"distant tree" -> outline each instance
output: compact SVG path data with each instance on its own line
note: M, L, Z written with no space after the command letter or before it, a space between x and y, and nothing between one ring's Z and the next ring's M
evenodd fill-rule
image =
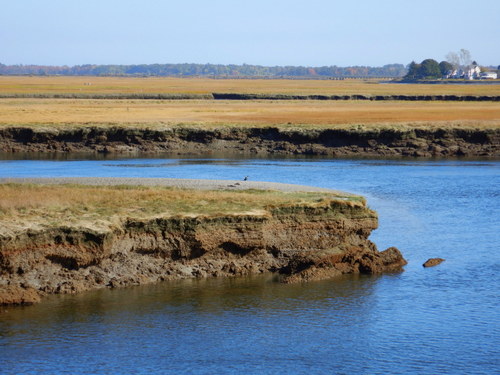
M457 53L453 52L449 52L446 56L446 60L451 64L453 65L455 69L467 67L471 65L471 63L477 65L476 61L472 61L471 53L467 50L466 49L462 49Z
M91 65L91 64L72 66L12 65L6 65L0 64L0 74L12 75L17 74L44 74L81 75L86 76L90 75L113 76L216 76L225 77L229 76L236 77L307 77L317 76L328 77L402 77L406 72L405 66L401 64L391 64L380 67L361 66L341 67L334 66L312 67L290 66L278 66L270 67L244 64L238 65L194 64L150 64L128 65Z
M458 69L460 66L460 58L458 54L454 52L449 52L446 56L446 61L452 65L454 69Z
M432 59L425 59L419 64L415 63L414 61L409 64L408 69L408 74L403 78L411 80L428 79L432 79L441 78L442 76L441 70L439 65L436 60Z
M426 59L422 61L419 71L419 78L429 79L436 78L441 78L442 76L441 71L439 65L437 61L433 59Z
M408 66L408 72L404 77L405 79L414 80L419 78L419 76L420 64L415 63L415 61L412 61Z
M460 52L460 61L462 65L463 66L467 66L471 65L471 61L472 61L471 55L469 51L465 49L461 49Z
M440 71L442 75L446 75L449 72L454 70L454 66L450 63L446 61L441 61L439 64Z

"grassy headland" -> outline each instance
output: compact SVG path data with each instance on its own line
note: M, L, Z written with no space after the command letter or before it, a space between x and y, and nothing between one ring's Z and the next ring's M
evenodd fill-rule
M289 192L290 184L280 191L245 190L241 191L217 191L183 190L154 186L109 186L0 184L0 304L31 304L50 293L75 293L98 288L128 286L175 279L236 276L278 271L283 282L304 281L334 277L347 273L376 273L399 270L407 263L398 250L392 247L380 253L368 237L377 226L377 214L367 207L363 198L334 192Z
M76 185L45 185L8 183L0 185L0 235L30 228L63 227L85 227L96 230L106 229L128 218L141 219L148 219L156 217L191 217L202 216L206 217L239 214L261 214L273 208L284 206L306 205L310 206L321 205L331 200L340 198L344 201L363 201L363 198L355 196L342 196L335 193L315 192L287 192L258 190L222 191L183 189L155 186L98 186Z

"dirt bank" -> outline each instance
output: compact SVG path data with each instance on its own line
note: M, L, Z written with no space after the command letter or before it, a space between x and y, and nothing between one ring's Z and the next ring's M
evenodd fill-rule
M224 277L277 271L284 282L320 279L347 273L375 273L398 270L406 263L399 251L393 247L380 253L368 237L377 226L377 214L368 208L364 201L333 197L315 202L274 206L252 212L228 214L177 216L173 215L142 218L127 216L99 226L70 224L62 226L44 222L14 230L3 231L0 237L0 304L34 303L46 294L59 293L74 293L97 288L127 286L185 278Z
M190 100L194 99L201 100L298 100L360 101L436 101L469 102L496 102L500 101L500 95L406 95L402 94L384 95L366 95L362 94L336 95L311 94L307 95L295 94L241 93L214 93L201 94L181 93L115 93L111 94L99 93L6 93L0 93L0 98L26 98L61 99L113 99L134 100L138 99L145 100Z
M467 101L478 102L491 101L495 102L500 101L500 96L496 95L364 95L360 94L348 95L301 95L279 94L263 94L241 93L212 93L213 99L218 100L333 100L331 101L348 100L377 101Z
M370 156L449 157L465 156L470 157L500 157L500 128L438 128L366 129L362 127L350 129L323 128L317 129L290 129L283 127L224 127L216 128L184 127L150 128L110 126L81 126L69 128L7 127L0 129L0 151L9 153L22 152L60 153L77 152L106 153L170 153L182 155L204 155L216 152L224 152L251 155L321 155L329 157L342 156Z

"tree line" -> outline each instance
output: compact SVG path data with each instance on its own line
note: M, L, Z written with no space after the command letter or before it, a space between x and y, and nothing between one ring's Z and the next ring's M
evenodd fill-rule
M436 79L441 78L446 75L449 71L453 70L453 65L446 61L442 61L439 63L433 59L424 59L419 65L413 61L409 64L408 68L408 72L404 78L409 80L430 79Z
M478 66L477 62L472 60L470 52L466 49L462 49L458 52L450 52L446 55L446 59L438 63L436 60L430 58L423 60L419 65L413 60L408 66L408 71L404 78L406 80L418 80L446 78L451 76L459 70L464 71L469 70ZM492 70L492 67L483 67L479 69L482 71ZM500 65L497 69L500 70Z
M312 78L344 78L381 77L396 78L404 76L408 69L402 64L388 64L381 67L359 66L342 67L334 66L311 67L299 66L268 66L252 65L192 64L150 64L128 65L94 65L90 64L71 66L21 65L5 65L0 63L0 75L41 75L96 76L166 76L187 77L191 76L241 78L270 78L291 77L299 78L303 77Z

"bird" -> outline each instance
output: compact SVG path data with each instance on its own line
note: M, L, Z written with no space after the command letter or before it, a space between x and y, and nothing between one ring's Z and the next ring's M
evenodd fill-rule
M248 176L245 176L243 180L243 181L247 181L248 180Z

